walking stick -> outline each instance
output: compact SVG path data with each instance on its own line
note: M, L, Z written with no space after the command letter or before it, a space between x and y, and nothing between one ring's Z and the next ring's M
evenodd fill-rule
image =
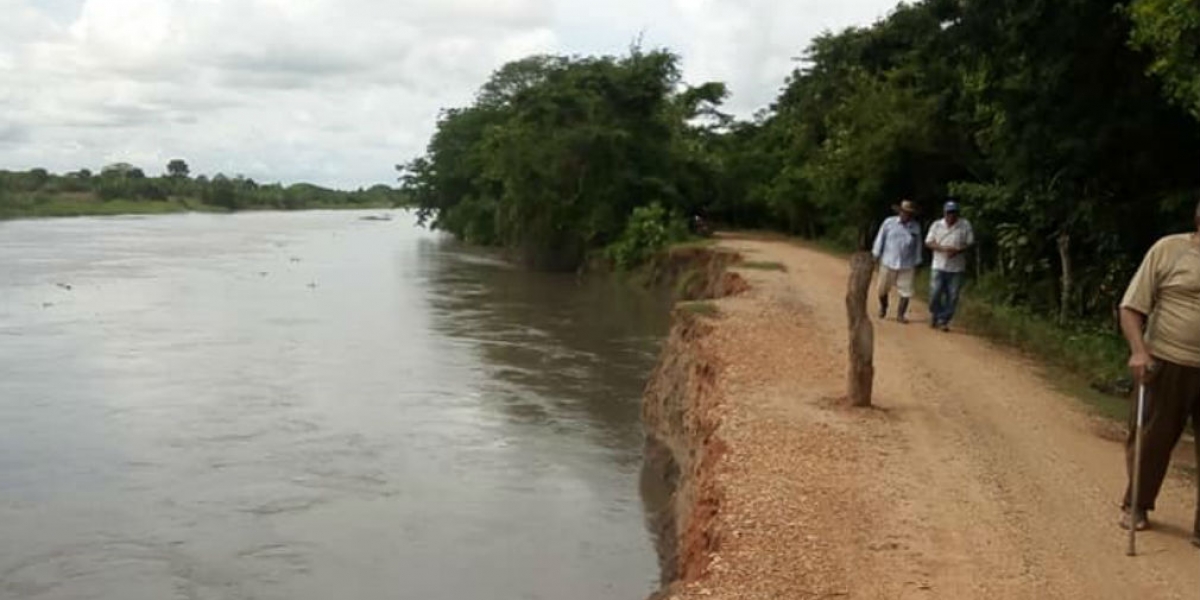
M1136 556L1137 513L1139 509L1139 496L1142 450L1142 439L1146 391L1144 383L1138 385L1138 393L1135 422L1134 439L1134 458L1132 472L1131 495L1131 503L1129 509L1129 534L1127 556Z

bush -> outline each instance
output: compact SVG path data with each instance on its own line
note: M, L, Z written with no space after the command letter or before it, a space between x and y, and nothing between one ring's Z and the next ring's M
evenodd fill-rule
M121 198L128 198L132 196L129 187L124 179L113 177L106 177L99 180L99 182L96 186L96 193L103 201L109 201Z
M656 202L646 206L635 208L620 238L608 247L606 253L608 257L620 269L628 269L641 265L670 244L685 240L688 236L687 222L677 214L669 213L660 203Z
M231 210L238 210L241 206L238 190L235 187L232 181L218 174L204 190L202 197L204 203Z
M487 199L468 196L463 198L459 204L447 210L439 221L439 226L456 233L460 238L468 243L487 246L499 243L496 222L496 202Z

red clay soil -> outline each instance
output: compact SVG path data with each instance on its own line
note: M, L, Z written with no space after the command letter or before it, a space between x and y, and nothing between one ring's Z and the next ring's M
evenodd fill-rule
M1121 444L1099 432L1112 429L1072 398L1054 390L1030 360L965 334L936 332L925 326L922 306L913 307L916 323L876 322L876 409L844 408L846 345L844 298L848 269L844 260L785 242L730 238L721 245L753 261L780 263L787 271L740 270L750 290L716 302L717 316L682 315L647 394L646 417L649 430L671 448L681 472L675 507L679 516L678 581L663 593L666 598L783 599L834 598L895 599L1200 598L1200 551L1189 544L1195 494L1189 480L1176 474L1168 482L1153 516L1158 528L1141 536L1141 556L1126 558L1124 533L1116 525L1124 477Z

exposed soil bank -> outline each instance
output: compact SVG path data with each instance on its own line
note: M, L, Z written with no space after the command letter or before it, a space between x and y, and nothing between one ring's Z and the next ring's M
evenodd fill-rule
M708 520L716 513L720 500L712 481L713 465L722 453L722 442L714 435L718 423L708 410L713 399L712 386L720 367L715 357L705 346L705 338L713 331L713 320L683 307L676 307L672 314L673 326L644 396L643 417L647 433L644 478L663 481L671 494L661 514L650 516L657 530L664 587L679 579L696 579L703 570L706 551L716 546ZM650 275L655 284L673 286L677 301L686 302L717 299L743 292L748 287L743 278L728 269L741 258L735 253L702 247L674 249L651 266Z
M962 598L1195 598L1200 585L1197 551L1189 544L1194 496L1185 479L1169 480L1154 515L1160 527L1140 537L1141 557L1126 559L1116 506L1124 481L1121 446L1104 423L1048 384L1029 360L971 337L889 322L876 324L876 409L862 411L843 408L846 344L844 298L848 268L843 260L782 242L726 238L715 250L695 249L691 269L681 260L673 277L710 300L705 311L676 308L673 328L645 394L643 416L649 438L647 476L674 483L668 518L659 523L664 539L664 586L657 599ZM786 271L740 269L733 252L750 261L782 265ZM924 308L916 305L913 317L924 318Z
M720 367L705 350L703 340L713 327L704 318L684 311L676 311L676 321L664 350L662 359L646 391L643 413L647 429L646 470L648 476L663 477L672 493L663 515L658 515L660 557L664 585L679 580L694 580L703 572L706 552L715 548L714 531L709 522L720 506L720 496L712 479L715 463L723 452L723 443L714 435L719 422L712 413L712 386Z

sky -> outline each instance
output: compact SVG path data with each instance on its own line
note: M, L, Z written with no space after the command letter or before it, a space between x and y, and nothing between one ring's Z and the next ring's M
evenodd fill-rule
M725 81L733 93L725 109L746 118L771 102L810 40L823 31L872 23L893 8L893 0L0 0L0 169L46 168L57 173L127 161L154 175L172 158L184 158L194 174L241 174L261 182L309 182L346 189L396 181L394 166L421 154L435 127L439 109L469 104L479 86L502 64L534 53L620 55L640 36L644 47L666 47L681 55L686 82Z

